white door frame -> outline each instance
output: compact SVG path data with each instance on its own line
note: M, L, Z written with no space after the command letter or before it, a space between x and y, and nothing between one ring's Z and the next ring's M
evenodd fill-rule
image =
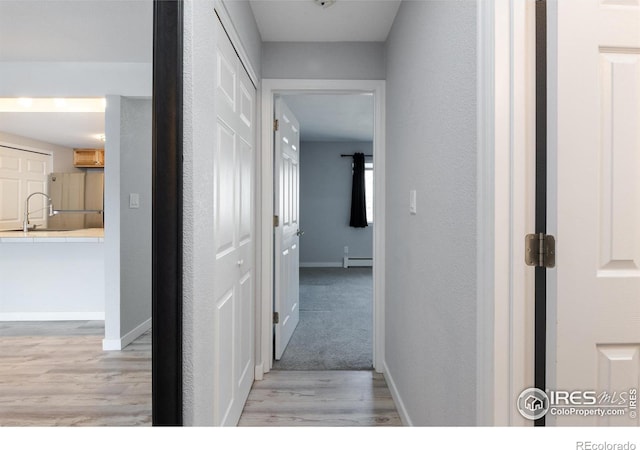
M535 165L535 0L478 0L478 89L478 186L477 219L478 223L477 288L478 333L477 364L477 425L507 426L512 425L531 426L532 422L522 419L516 408L516 399L522 390L533 385L534 361L534 270L524 265L524 236L534 230Z
M257 199L259 205L258 224L260 254L257 260L257 265L260 269L260 286L258 298L260 304L257 327L256 379L260 380L272 368L273 352L272 328L273 306L273 275L274 271L273 250L273 199L274 187L273 166L274 162L273 127L274 94L337 94L358 94L369 93L374 95L374 140L373 144L374 176L374 219L373 242L373 362L375 371L382 372L384 364L385 255L385 80L317 80L263 79L261 83L261 129L259 171L259 195Z

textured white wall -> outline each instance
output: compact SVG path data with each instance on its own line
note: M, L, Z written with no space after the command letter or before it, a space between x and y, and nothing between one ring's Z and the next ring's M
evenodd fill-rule
M117 96L108 96L105 114L106 135L105 152L105 337L110 349L128 333L147 322L151 317L151 224L152 218L151 149L151 99L134 99ZM129 209L129 193L138 193L140 197L140 209Z
M352 158L342 158L340 154L351 154L357 151L372 155L372 142L305 142L300 143L300 227L306 232L300 239L300 263L336 263L341 265L344 254L344 246L349 246L349 255L353 257L373 257L373 225L363 228L353 228L349 226L352 182Z
M124 336L151 318L151 259L152 253L151 244L152 214L152 151L151 118L152 110L151 99L141 99L121 98L120 163L120 243L121 287L120 334ZM129 208L129 193L139 193L140 207L136 209Z
M183 151L184 159L183 206L184 251L183 270L183 417L185 425L201 426L213 424L214 405L213 401L214 365L212 348L215 344L215 333L213 329L214 303L211 298L214 284L214 244L211 232L214 228L213 161L212 149L216 144L215 122L216 50L215 14L213 0L187 0L184 4L184 81L183 116L184 120Z
M267 42L263 44L262 63L262 78L285 79L355 79L376 80L385 79L384 50L384 44L376 42L349 42L327 43L285 42Z
M105 270L105 341L118 342L121 336L120 331L120 312L121 308L120 299L120 240L121 236L120 219L121 210L120 205L121 198L120 179L121 142L120 138L121 128L121 96L112 95L106 97L107 102L105 113L105 134L107 138L105 144L104 230L105 235L104 244Z
M411 422L415 425L474 425L476 390L476 8L476 1L410 1L402 2L387 43L387 53L386 246L386 363ZM409 215L409 190L417 190L417 215Z
M21 96L40 97L100 97L110 94L115 94L131 96L152 96L152 63L130 63L54 62L0 62L0 97L17 97Z

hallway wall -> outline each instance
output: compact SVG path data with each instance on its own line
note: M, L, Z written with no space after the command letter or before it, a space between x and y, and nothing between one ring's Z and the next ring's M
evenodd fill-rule
M317 142L303 141L300 145L300 228L306 232L300 239L300 264L322 264L343 267L344 246L349 246L349 256L354 257L373 257L373 223L365 228L354 228L349 226L351 202L352 174L352 158L342 158L340 154L349 154L359 151L370 155L373 150L373 142Z
M258 77L270 78L387 79L386 242L386 374L405 420L414 425L475 425L476 419L476 1L402 1L387 44L375 43L263 43ZM215 334L210 325L214 305L210 301L213 284L213 223L212 146L216 144L214 99L217 71L215 53L209 50L216 47L214 0L185 0L184 99L184 327L183 331L184 417L185 425L212 425L214 363L211 350ZM409 190L417 190L417 215L408 214ZM252 31L241 38L251 39Z
M384 44L377 42L265 42L263 46L262 63L262 74L264 78L281 79L356 79L377 80L385 78L384 52Z
M406 418L412 425L474 425L476 406L476 48L476 1L402 2L387 44L386 253L386 354L387 376L395 388ZM417 190L417 215L410 215L408 203L410 190Z
M118 350L149 329L151 324L152 304L152 288L151 284L152 248L151 236L152 220L152 99L115 96L107 96L107 109L105 113L106 137L105 150L105 338L103 345L105 350ZM129 193L139 193L139 208L129 208Z

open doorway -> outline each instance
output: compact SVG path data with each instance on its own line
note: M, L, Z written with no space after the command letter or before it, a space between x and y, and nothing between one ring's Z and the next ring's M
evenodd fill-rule
M275 273L278 264L274 261L274 244L276 240L273 224L274 217L277 213L274 208L274 158L275 154L273 129L270 124L274 109L275 99L279 96L359 96L368 97L371 101L373 113L373 136L370 152L363 148L363 153L372 155L367 162L372 163L376 170L372 172L373 200L373 221L376 227L366 227L372 234L370 255L355 253L357 249L344 243L337 243L338 252L332 260L320 261L299 260L304 263L325 262L335 266L328 268L339 272L357 270L372 271L370 286L372 299L369 319L363 318L370 324L371 332L366 331L371 337L370 345L365 343L371 350L370 362L360 362L361 367L371 367L379 372L383 371L384 345L384 183L384 81L358 80L270 80L264 79L262 93L262 140L261 177L262 197L261 224L262 232L260 249L261 257L261 309L258 327L259 337L259 359L255 376L260 379L262 373L269 372L274 365L274 353L275 341L273 336L275 313L274 303ZM341 157L342 154L351 155L361 149L352 146L347 150L341 147L336 154L337 164L345 165L348 189L346 195L350 198L351 172L351 157ZM349 246L349 257L370 257L372 267L360 269L344 269L344 246ZM309 276L309 286L328 285ZM326 323L326 316L337 316L341 313L336 311L325 314L325 333L332 322ZM302 227L301 231L303 241L308 239L308 232ZM323 267L302 267L302 269L318 269ZM303 297L305 279L303 275L302 282ZM348 214L344 220L350 220Z
M373 177L374 99L371 93L324 94L291 94L280 97L299 124L299 191L290 198L300 204L291 210L299 212L299 251L290 253L299 257L299 272L290 278L295 285L289 295L298 293L297 314L299 320L281 354L276 349L273 368L283 370L369 370L373 368L373 210L374 192ZM360 162L355 162L354 154L364 155Z

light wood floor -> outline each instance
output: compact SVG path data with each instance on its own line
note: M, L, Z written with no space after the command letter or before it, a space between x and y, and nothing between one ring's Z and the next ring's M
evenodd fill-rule
M151 334L147 333L120 352L102 352L103 327L101 322L35 323L0 322L0 426L138 426L151 424ZM401 422L383 376L370 371L274 371L267 374L264 380L255 382L240 421L239 426L398 426Z
M102 352L103 329L100 324L90 322L12 323L0 323L0 426L130 426L151 425L151 336L149 332L139 338L122 351Z
M238 426L399 426L401 422L383 375L370 371L294 371L274 370L265 375L264 380L254 382Z

